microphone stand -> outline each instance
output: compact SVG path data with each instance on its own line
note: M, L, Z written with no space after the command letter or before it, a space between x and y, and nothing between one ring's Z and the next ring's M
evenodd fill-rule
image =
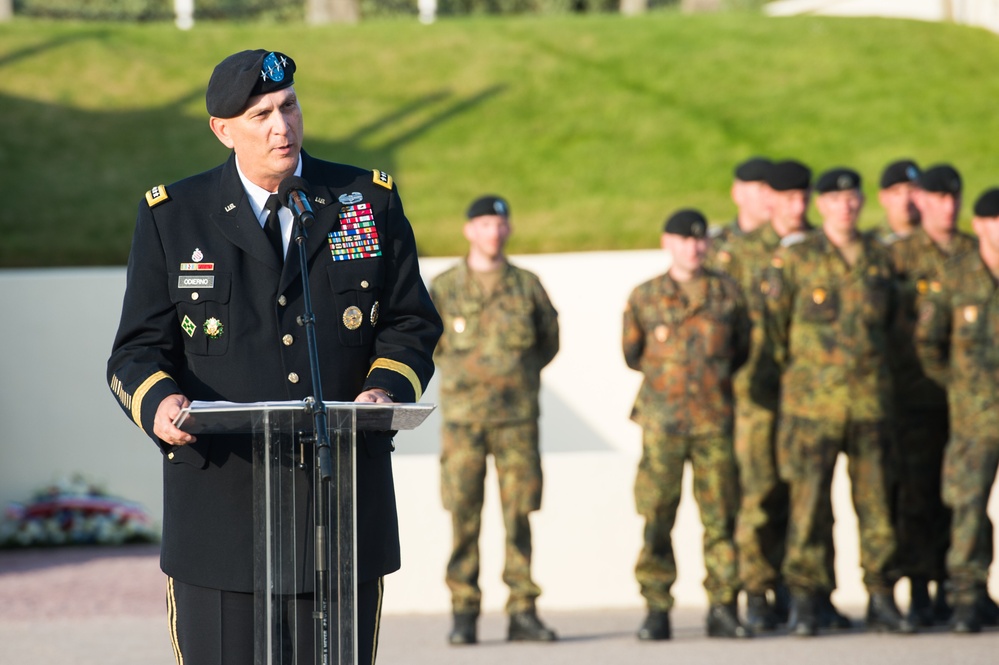
M293 236L299 258L302 280L304 312L298 319L298 323L305 328L313 391L313 396L305 400L313 416L317 472L314 493L315 561L315 610L312 617L316 620L319 635L317 654L319 665L330 665L330 605L329 580L330 488L332 481L333 468L328 427L328 414L322 394L322 386L319 366L314 314L311 297L306 246L307 232L300 215L294 215Z

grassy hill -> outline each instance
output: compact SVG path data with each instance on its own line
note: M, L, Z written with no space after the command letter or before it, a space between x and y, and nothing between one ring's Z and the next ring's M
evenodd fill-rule
M226 158L226 151L208 131L203 91L215 62L244 47L283 50L298 61L297 86L306 119L306 149L316 156L389 171L397 180L424 255L460 254L462 213L469 200L484 192L500 192L511 199L515 228L513 253L653 247L664 215L678 206L700 206L713 221L724 222L733 214L728 194L732 164L752 154L800 158L818 171L841 164L861 169L870 199L862 222L873 225L881 215L874 197L879 170L890 159L909 155L924 164L949 160L964 173L968 200L999 180L996 156L999 38L982 30L952 25L875 19L774 18L742 13L691 17L665 11L634 19L614 15L454 19L427 26L399 20L317 28L281 24L200 24L187 33L164 25L125 25L13 21L0 27L0 266L124 264L138 203L146 189L212 167Z

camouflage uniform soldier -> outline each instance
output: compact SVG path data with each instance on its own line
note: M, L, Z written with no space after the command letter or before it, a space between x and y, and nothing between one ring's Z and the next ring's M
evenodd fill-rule
M746 299L752 322L752 330L749 360L734 377L735 413L735 452L739 467L741 501L735 535L739 559L740 580L747 595L746 624L754 631L772 630L788 618L788 594L779 574L785 551L788 508L788 487L778 476L774 451L774 437L780 375L770 353L766 351L763 324L765 306L761 285L772 256L783 238L791 239L801 232L812 228L805 217L810 195L811 171L798 161L788 160L771 165L765 174L771 222L749 233L732 237L720 247L716 255L717 265L738 282ZM826 599L822 614L825 625L847 627L849 623ZM773 604L766 596L773 594Z
M434 356L440 372L443 433L441 460L441 488L444 507L452 513L453 547L445 578L453 596L454 627L448 638L451 644L476 643L476 622L480 611L479 566L479 540L487 459L491 453L496 464L506 535L504 581L511 589L506 608L510 616L508 639L550 641L557 636L536 617L535 600L541 591L529 574L532 548L529 513L541 508L542 480L538 435L540 372L555 356L559 347L557 314L536 275L508 263L503 250L511 230L508 204L497 196L484 196L471 203L463 231L470 245L467 259L439 276L431 283L430 294L444 321L445 330Z
M987 504L999 464L999 347L996 343L999 330L999 189L989 189L979 198L974 207L973 227L979 238L979 248L951 259L946 265L940 283L931 284L929 297L921 303L917 328L926 343L934 345L949 364L949 384L947 393L951 417L951 437L946 448L943 467L943 499L952 510L950 545L946 562L954 608L952 631L962 633L980 632L983 623L995 624L995 605L987 595L988 571L993 559L993 526L987 514Z
M868 627L896 632L913 632L913 627L898 613L892 594L895 577L890 569L895 553L895 539L890 518L886 456L888 449L891 380L887 358L894 294L890 257L879 241L857 232L856 222L863 204L859 174L849 169L831 169L818 178L816 204L824 220L823 227L776 251L767 279L767 332L776 360L782 368L777 446L778 470L790 488L790 515L787 549L782 571L798 617L794 633L806 636L817 634L817 600L833 586L828 572L832 545L831 482L838 453L845 452L850 458L849 468L860 529L861 563L870 597L867 616Z
M907 236L918 227L920 219L918 210L913 201L913 191L920 172L918 165L910 159L901 159L888 164L882 172L878 197L879 202L885 214L885 221L870 232L887 245L897 240Z
M723 227L708 229L711 239L705 265L712 268L718 267L715 261L717 249L730 240L747 234L769 223L769 206L767 186L765 180L767 170L773 162L763 157L752 157L737 165L733 173L733 181L730 192L731 197L737 208L736 218Z
M892 347L917 360L913 375L896 377L896 469L898 482L895 507L895 523L899 547L899 571L910 578L911 590L909 621L926 626L947 618L945 595L942 591L949 532L949 514L939 494L944 450L949 436L946 384L947 360L937 347L914 333L922 301L939 284L940 272L948 257L972 250L978 245L974 237L958 231L956 225L961 199L961 180L958 172L948 165L937 165L919 175L914 194L915 204L921 213L922 225L889 245L901 295L899 343ZM928 591L928 581L937 581L936 612Z
M669 612L674 602L669 590L678 576L670 537L679 503L684 462L690 459L694 474L694 491L704 526L705 585L711 605L706 622L709 637L748 637L751 633L738 621L736 603L739 586L733 532L738 504L738 478L732 443L733 402L730 376L748 354L749 318L737 285L725 275L701 268L707 248L706 219L696 210L680 210L667 219L662 237L663 248L673 256L670 271L635 288L629 298L624 315L623 350L628 367L642 372L645 377L630 418L643 427L643 452L635 484L636 507L645 520L644 545L634 572L650 611L638 635L643 640L670 639Z

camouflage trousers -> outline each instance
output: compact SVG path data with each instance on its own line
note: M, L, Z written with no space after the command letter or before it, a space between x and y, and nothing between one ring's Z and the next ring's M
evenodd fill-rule
M945 406L942 410L933 408L901 410L897 421L894 458L897 480L893 503L894 521L898 542L898 567L901 575L931 580L944 580L946 575L945 559L950 539L950 512L941 499L941 480L944 452L949 436L948 414Z
M669 611L675 602L669 590L678 578L671 536L680 499L685 461L690 460L693 471L693 488L704 528L703 542L704 560L707 574L704 585L711 604L735 602L739 588L736 554L733 539L734 525L739 502L737 472L731 436L690 437L671 436L645 428L643 434L643 451L634 487L637 512L645 518L644 543L634 572L649 609Z
M947 555L947 569L951 584L952 602L962 604L972 603L977 593L987 585L989 568L993 559L993 525L987 514L989 496L999 468L999 435L994 428L984 427L973 429L969 427L963 432L954 434L949 442L945 453L943 479L943 497L945 504L952 509L951 545Z
M451 512L453 533L452 552L447 566L446 581L451 593L453 612L479 614L481 602L481 592L478 582L480 563L479 541L488 455L493 456L499 483L501 505L506 534L503 580L511 590L506 607L508 614L534 609L534 600L542 593L530 575L532 547L529 513L541 507L542 480L537 421L510 424L490 425L447 423L443 426L441 460L441 490L444 508Z
M794 591L813 593L832 591L836 582L829 574L835 555L832 532L833 522L831 490L834 469L840 451L847 455L852 498L860 530L860 562L866 587L872 593L891 591L898 576L892 567L895 561L896 542L890 514L889 498L890 480L887 476L889 441L887 421L852 422L784 415L779 418L777 445L778 469L790 487L790 512L787 549L782 571L786 584Z
M771 410L752 403L737 402L734 436L735 455L738 465L741 496L735 531L735 542L737 546L739 575L743 587L748 593L760 594L775 588L780 578L780 570L785 551L788 514L788 486L780 478L777 471L774 444L776 414Z

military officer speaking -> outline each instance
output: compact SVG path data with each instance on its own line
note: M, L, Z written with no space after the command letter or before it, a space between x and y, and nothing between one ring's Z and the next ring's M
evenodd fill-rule
M177 414L193 400L248 402L303 399L314 394L304 330L297 321L304 312L300 261L284 259L291 235L292 213L274 195L283 179L298 174L312 186L308 199L315 215L306 243L324 400L365 402L418 401L433 372L432 353L442 326L420 276L415 240L393 181L387 174L323 161L302 151L303 115L294 84L295 61L284 53L250 49L231 55L216 66L206 92L210 129L231 154L223 165L170 185L153 187L139 204L120 323L107 367L108 383L126 415L151 438L163 457L164 505L161 567L167 575L171 634L177 663L239 665L254 662L254 531L250 436L219 434L194 437L172 425ZM357 662L375 662L383 576L400 567L397 517L391 469L392 433L368 432L359 437L356 462ZM308 617L286 635L296 663L314 662L313 576L303 572L296 617ZM310 517L310 502L303 496L295 511Z
M860 525L861 564L870 598L867 615L868 628L906 633L914 629L899 613L892 595L896 579L891 568L896 551L889 505L888 461L891 382L887 354L895 299L890 258L878 240L858 232L856 224L863 204L860 175L851 169L839 168L826 171L816 182L816 205L823 219L822 227L777 250L767 278L767 334L781 372L777 454L778 470L790 489L790 514L787 549L782 574L791 591L797 622L793 633L809 637L819 630L817 600L832 589L828 563L833 559L831 488L834 467L840 451L848 455L853 498Z
M492 454L498 476L506 538L504 580L511 590L507 604L509 640L553 641L557 635L537 617L535 602L541 591L531 577L531 538L530 513L541 508L542 478L538 430L540 375L559 350L558 316L537 276L508 262L504 248L512 230L509 205L502 197L487 195L474 200L467 210L463 232L470 248L465 259L433 280L429 291L444 320L445 332L434 355L442 375L440 392L443 427L441 459L441 488L444 507L451 513L453 530L452 550L445 579L451 592L454 624L448 638L451 645L475 644L481 600L479 584L479 540L487 460Z
M704 527L705 586L710 603L706 632L713 637L747 637L752 634L737 619L739 580L733 534L738 506L738 478L732 440L733 414L732 374L748 357L750 320L739 286L727 276L702 267L708 247L706 218L697 210L685 209L670 215L665 224L660 243L672 258L668 272L633 289L623 316L623 351L626 364L644 377L630 418L642 426L642 453L634 488L637 512L645 518L644 538L635 573L649 611L637 635L642 641L671 639L670 611L674 603L670 590L677 577L671 535L680 499L684 464L690 460L694 475L694 490Z

